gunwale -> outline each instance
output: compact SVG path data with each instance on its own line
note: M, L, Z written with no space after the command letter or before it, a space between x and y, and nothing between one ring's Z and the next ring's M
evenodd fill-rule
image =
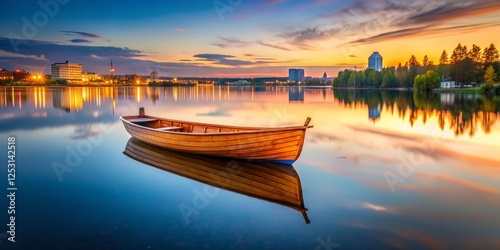
M188 121L171 119L164 118L152 116L147 115L146 118L154 119L177 123L191 124L196 125L205 126L226 128L230 129L249 130L251 131L216 132L198 133L179 132L173 131L159 131L155 129L145 126L140 126L144 128L144 129L156 132L161 132L182 134L196 136L205 136L225 134L252 134L258 132L269 132L284 131L302 129L313 128L313 125L301 126L295 126L273 127L256 127L244 126L228 125L205 123ZM137 118L139 116L120 116L120 120L134 126L137 126L137 124L129 121L129 119Z

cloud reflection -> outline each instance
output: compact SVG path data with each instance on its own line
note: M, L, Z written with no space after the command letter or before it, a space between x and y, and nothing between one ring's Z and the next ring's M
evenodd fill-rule
M369 209L379 212L388 212L388 209L387 208L382 206L376 205L369 203L364 203L364 207L368 209Z

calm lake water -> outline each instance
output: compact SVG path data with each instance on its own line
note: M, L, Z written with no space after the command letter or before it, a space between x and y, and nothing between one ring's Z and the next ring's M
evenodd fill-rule
M199 86L162 88L136 87L110 88L0 87L0 130L2 169L1 173L0 249L362 249L500 249L500 99L471 94L422 94L394 91L340 90L328 88L240 87ZM308 130L302 154L292 166L299 175L306 215L289 207L239 193L213 187L204 183L147 165L123 154L130 137L117 117L137 113L140 106L150 115L203 122L255 126L278 126L302 124L309 115L313 129ZM9 137L15 137L16 157L15 243L8 242L9 204L7 186L7 145ZM180 166L189 166L190 161L183 161Z

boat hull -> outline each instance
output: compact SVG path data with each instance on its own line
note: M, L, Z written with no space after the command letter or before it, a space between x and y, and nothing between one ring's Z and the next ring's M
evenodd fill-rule
M159 120L150 122L152 124L137 124L130 121L138 117L132 116L127 117L120 117L128 133L133 137L143 142L167 149L176 151L196 154L226 157L253 160L262 160L280 162L291 164L297 160L301 153L307 128L312 126L301 126L278 128L255 128L217 125L185 122L186 121L176 121L148 116L148 118ZM157 130L167 123L171 126L174 125L179 126L188 132L165 131Z

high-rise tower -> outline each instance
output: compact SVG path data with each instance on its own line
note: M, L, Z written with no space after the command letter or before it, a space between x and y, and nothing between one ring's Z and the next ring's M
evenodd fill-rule
M370 68L378 71L382 71L383 65L383 59L381 55L377 52L373 52L373 53L368 59L368 68Z

